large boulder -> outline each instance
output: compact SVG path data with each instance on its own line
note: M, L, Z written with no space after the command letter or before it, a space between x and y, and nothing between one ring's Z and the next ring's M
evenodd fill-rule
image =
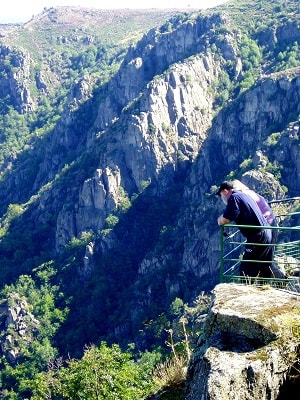
M218 284L213 291L213 299L210 311L207 317L204 330L189 366L185 400L267 400L280 399L287 395L291 384L299 386L299 380L292 380L290 373L295 367L299 361L300 327L300 297L295 294L282 290L274 289L268 286L264 287L257 287L249 285L225 284Z

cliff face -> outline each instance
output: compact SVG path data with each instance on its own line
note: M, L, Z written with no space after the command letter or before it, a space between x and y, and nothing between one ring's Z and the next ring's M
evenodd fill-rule
M206 57L206 53L210 46L219 44L219 40L215 32L216 27L222 26L228 22L223 16L217 14L209 17L197 18L193 21L174 20L172 28L168 32L164 26L159 30L151 30L138 44L135 48L129 49L121 68L114 78L110 81L107 89L108 95L100 105L97 119L95 124L98 130L105 129L116 117L118 118L123 108L128 106L140 93L144 91L147 84L152 81L155 76L159 81L159 75L164 74L163 80L171 86L169 90L176 89L176 87L191 86L200 81L204 90L208 86L213 75L217 76L220 71L219 63L212 62L211 54ZM234 33L227 36L220 49L224 59L236 62ZM192 60L188 61L188 57L194 57L198 55L203 59L200 68L196 57L196 64ZM176 125L176 107L170 116L172 125ZM178 71L178 62L183 63L182 70ZM182 100L191 96L195 92L189 92L189 96L184 96ZM204 70L204 74L201 79L198 74ZM168 77L169 69L175 72ZM151 97L148 92L147 97L151 104ZM172 104L172 94L168 99ZM207 105L199 103L199 108ZM157 97L158 92L152 94ZM176 79L182 75L180 80Z
M21 357L20 350L27 346L32 342L35 334L39 327L39 322L29 310L29 306L25 300L19 298L18 293L12 293L7 300L8 301L0 303L0 310L1 328L0 332L1 342L1 352L11 365L15 365Z
M300 325L299 298L287 292L272 289L230 284L223 284L215 287L213 300L206 321L204 333L200 339L188 370L187 392L184 398L188 400L209 399L244 399L260 400L288 398L297 391L296 381L292 378L296 366L299 361L299 329Z
M104 145L106 150L101 154L98 172L84 184L79 194L78 205L79 210L75 217L78 229L64 223L64 212L60 213L57 228L57 249L72 237L91 226L96 230L101 230L105 217L115 210L118 200L117 191L107 186L100 204L93 187L104 186L105 177L101 172L109 168L129 196L140 191L144 181L151 182L157 193L162 193L169 187L176 172L186 162L195 162L191 174L191 184L185 188L190 203L191 189L195 191L195 182L201 183L202 188L197 189L195 202L202 203L201 196L210 191L210 186L224 177L224 172L238 169L241 162L255 156L257 150L263 149L271 154L265 143L270 133L269 126L281 126L292 119L293 115L298 112L299 83L297 70L292 74L260 79L255 87L219 113L213 121L213 105L216 94L211 91L215 81L219 79L223 67L229 61L238 66L242 62L236 55L238 47L238 36L234 33L226 36L220 47L221 55L218 60L206 50L218 41L210 32L215 25L229 23L224 19L214 16L183 24L173 31L156 36L153 31L143 39L134 50L130 50L118 74L109 82L105 99L100 103L96 120L88 134L87 141L88 148ZM293 171L292 178L288 182L289 173L285 174L283 183L295 193L299 190L298 179L293 179L298 170L297 157L292 156ZM281 157L282 161L288 154L296 155L297 151L297 124L294 125L294 141L286 142ZM176 64L186 53L194 54L193 58ZM147 82L165 70L164 76L159 76L145 87ZM278 154L272 155L271 163L277 162ZM269 188L269 197L277 194ZM165 67L172 65L169 72Z
M243 170L243 181L270 199L285 197L284 186L288 188L290 195L296 195L300 192L298 151L299 147L299 123L293 119L299 112L300 79L298 69L259 78L254 86L217 112L215 103L218 92L212 89L221 78L224 67L229 61L235 66L233 80L238 80L243 67L241 60L238 56L239 36L235 29L221 41L213 33L213 27L229 23L228 19L218 16L180 24L171 32L158 35L151 31L127 56L117 75L110 81L106 97L100 104L97 117L87 137L87 145L89 149L104 145L99 161L99 166L93 177L87 178L79 189L78 196L71 208L68 198L58 216L56 230L56 247L58 251L73 237L89 229L99 232L104 228L106 217L119 208L124 200L124 190L129 199L137 193L142 193L147 182L147 193L165 202L164 194L181 178L184 184L182 201L177 210L178 215L173 223L173 232L166 248L162 250L160 244L149 247L136 266L135 286L130 319L134 322L155 299L159 286L166 288L162 298L177 296L187 298L202 289L212 288L219 279L219 231L215 221L218 214L222 212L222 207L212 195L212 186L219 183L230 171ZM126 242L125 238L116 238L113 232L101 237L95 243L94 252L102 257L118 245L134 247L139 246L138 242ZM266 165L272 166L269 171L282 170L280 183L273 173L266 170ZM219 46L218 58L207 50L214 44ZM249 160L246 170L240 167L245 160ZM182 60L183 54L192 56Z
M12 68L2 67L0 82L0 97L6 100L8 106L14 104L15 108L22 114L35 110L37 106L35 99L32 98L30 91L31 73L32 63L29 52L25 51L17 51L7 46L0 45L0 59L4 66L8 61L12 63Z
M113 142L106 143L106 137L102 138L107 150L101 157L100 165L101 171L92 178L85 182L79 194L80 219L81 231L85 230L92 219L95 223L98 214L102 213L104 217L115 210L118 203L118 188L123 187L130 197L135 193L141 192L145 181L155 187L155 193L163 193L169 188L180 165L195 160L199 148L205 139L207 130L211 122L212 98L208 94L209 84L215 76L210 69L214 61L209 57L199 57L190 64L178 66L164 77L152 83L137 102L138 112L131 110L115 122L109 141L113 136ZM97 194L93 190L94 185L105 187L103 200L100 205L95 197ZM112 188L104 173L109 169L116 178L116 186ZM75 233L71 230L67 236L63 239L61 244L65 244ZM103 219L94 228L99 231L103 226ZM202 114L195 110L198 106L206 112ZM95 146L96 142L90 138L89 146ZM56 233L60 236L60 225L58 224ZM185 81L188 74L193 83ZM100 110L103 115L107 116L105 108ZM131 81L134 76L129 76L126 80ZM90 216L85 218L87 212ZM90 181L94 182L91 187Z
M75 278L89 277L92 271L109 270L113 288L119 287L118 300L128 295L131 306L123 326L114 326L117 332L130 333L133 325L153 303L161 311L177 296L188 302L202 290L211 289L219 280L219 230L215 220L223 208L214 195L214 186L233 173L269 199L300 194L299 134L300 68L284 69L279 73L267 74L272 63L257 45L264 42L269 51L292 44L300 36L296 24L284 24L277 16L275 31L270 27L252 36L246 34L228 12L193 13L177 14L161 27L149 30L138 42L129 46L120 67L101 85L95 72L103 59L99 57L91 75L88 70L68 87L68 97L57 105L61 108L60 119L48 122L52 127L45 135L29 142L27 151L3 178L1 189L1 208L4 215L10 203L22 204L27 211L24 218L29 230L38 227L46 231L45 238L37 233L35 241L41 241L51 254L61 255L72 239L91 233L93 237L80 261L81 265ZM24 102L23 108L27 113L33 108L42 93L50 93L63 79L59 73L66 68L61 55L47 64L46 59L36 82L40 92L33 102ZM244 57L245 49L256 56L253 83L246 85L244 77L249 75L249 59ZM22 71L25 84L29 74L27 68L29 59L25 54L18 58L16 79ZM64 40L70 47L72 43L89 44L88 36L75 36L73 30ZM111 272L109 259L116 260L117 255L124 270ZM61 28L64 23L53 10L40 18L55 19ZM10 78L0 82L3 92L16 81ZM55 29L52 40L61 41ZM30 31L36 22L32 21L26 28ZM112 216L118 223L112 227ZM17 99L16 90L10 92ZM51 74L45 74L49 67Z

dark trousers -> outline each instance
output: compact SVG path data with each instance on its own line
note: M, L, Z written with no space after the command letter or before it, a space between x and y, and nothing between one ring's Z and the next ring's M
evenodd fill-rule
M240 276L258 277L271 278L272 274L271 269L273 254L272 246L269 245L272 243L272 236L270 230L263 230L256 235L248 238L245 246L245 250L242 261L240 267Z

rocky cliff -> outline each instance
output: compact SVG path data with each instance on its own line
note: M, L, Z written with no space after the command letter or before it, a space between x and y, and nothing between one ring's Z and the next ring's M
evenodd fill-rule
M213 292L213 298L210 310L206 320L204 332L192 357L188 372L187 389L184 399L189 400L221 399L247 400L282 399L293 398L299 389L299 332L300 328L299 297L289 293L267 287L263 288L231 284L222 284L216 286Z
M34 70L37 74L28 74L29 58L26 52L16 53L18 72L10 70L8 79L4 72L0 83L5 95L15 100L15 107L28 118L28 138L18 154L10 153L4 164L1 186L2 229L8 233L3 245L5 279L13 279L52 257L58 260L58 269L65 270L60 258L73 242L87 236L91 238L83 252L65 261L68 267L76 265L71 278L77 282L97 276L101 282L91 297L95 310L100 302L104 314L115 310L112 326L97 326L102 335L118 339L136 334L135 329L144 319L165 310L174 298L179 297L188 303L202 290L211 290L219 280L219 231L215 220L223 208L213 194L215 185L227 177L238 177L270 199L299 195L299 121L300 71L298 66L289 69L276 58L281 51L280 60L293 56L295 42L299 37L297 12L291 12L284 18L272 2L264 3L264 13L253 1L255 30L246 17L247 6L242 14L234 7L202 12L194 11L168 15L168 20L148 30L131 44L128 30L123 40L129 44L125 51L118 38L109 49L112 53L105 53L99 34L92 41L96 48L91 48L90 28L79 34L71 23L77 12L71 11L72 17L52 9L23 27L28 38L37 29L42 31L45 21L52 23L53 32L42 45L43 53ZM74 44L81 57L66 52L56 53L58 43L64 42L69 52ZM32 123L32 109L44 101L47 105ZM17 204L23 212L11 219L9 204ZM88 50L96 53L92 67L84 65ZM21 225L25 230L23 238L27 245L19 247L20 239L15 233ZM2 46L17 36L17 27L4 37ZM81 65L75 82L72 78L76 62ZM260 24L261 15L267 16L272 7L272 24L267 18ZM43 96L55 92L51 107ZM20 93L15 90L22 74L24 86ZM64 26L73 28L64 35L57 34ZM35 87L30 96L25 96L25 87ZM65 97L58 89L61 83L67 93ZM22 96L27 100L20 109L19 100ZM32 75L40 77L33 86ZM123 298L128 306L123 313ZM44 116L49 107L49 120Z
M39 321L34 316L30 311L30 307L26 300L20 298L18 293L12 293L5 302L2 302L0 306L0 319L1 323L0 327L1 347L1 352L11 365L15 365L22 356L21 351L32 343L34 337L40 325Z

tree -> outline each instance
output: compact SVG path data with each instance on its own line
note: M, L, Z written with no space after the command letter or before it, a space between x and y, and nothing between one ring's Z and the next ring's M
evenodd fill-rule
M71 359L66 362L66 366L62 366L62 361L58 360L47 373L41 373L36 376L32 386L33 393L32 400L41 400L47 398L55 399L76 400L84 399L95 400L114 400L118 399L123 400L137 400L143 398L150 393L154 386L150 379L150 365L146 363L140 363L133 360L130 353L126 352L122 352L119 346L115 344L110 347L107 346L106 342L102 342L99 348L93 346L86 348L83 356L81 360L77 360Z

